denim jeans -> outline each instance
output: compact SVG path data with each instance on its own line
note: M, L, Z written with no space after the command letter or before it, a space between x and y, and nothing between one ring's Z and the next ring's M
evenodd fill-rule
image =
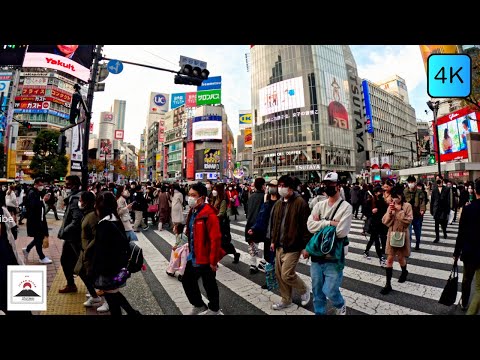
M134 231L132 230L128 231L126 231L126 236L129 241L138 241L138 239Z
M338 309L343 307L345 303L344 299L340 292L340 287L342 283L343 275L343 270L337 270L337 263L325 263L323 264L312 262L310 269L311 273L314 311L316 315L325 315L326 311L327 297L331 301L334 307Z
M411 245L413 240L412 235L412 227L415 234L416 242L416 246L420 246L421 233L423 221L423 217L419 217L421 218L414 218L409 226L410 239L410 243Z

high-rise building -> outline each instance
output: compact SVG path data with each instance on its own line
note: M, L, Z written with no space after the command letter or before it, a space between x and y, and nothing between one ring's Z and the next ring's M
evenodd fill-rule
M405 80L398 75L394 75L382 81L376 83L377 86L391 94L395 95L403 100L407 104L409 104L408 92Z
M356 170L356 151L354 114L349 83L349 73L347 66L355 69L356 65L348 45L252 45L250 50L253 129L253 154L254 176L274 177L286 174L296 176L303 180L319 180L327 171L334 170L345 180L351 180Z
M114 117L116 124L116 129L119 130L124 130L125 125L125 121L126 101L124 100L120 100L116 99L115 101L114 99L113 111Z

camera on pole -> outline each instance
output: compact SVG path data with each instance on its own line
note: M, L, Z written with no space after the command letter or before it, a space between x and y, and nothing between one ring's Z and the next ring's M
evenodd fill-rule
M202 81L208 79L209 73L208 69L203 69L197 66L193 67L189 64L184 64L181 68L177 75L175 76L174 81L175 84L189 85L200 86L202 85Z

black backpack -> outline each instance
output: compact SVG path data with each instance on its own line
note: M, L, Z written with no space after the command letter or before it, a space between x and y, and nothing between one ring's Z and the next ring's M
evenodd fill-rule
M138 241L130 241L129 244L130 251L129 252L129 257L127 265L127 270L131 273L135 273L141 270L144 264L143 249L138 245Z

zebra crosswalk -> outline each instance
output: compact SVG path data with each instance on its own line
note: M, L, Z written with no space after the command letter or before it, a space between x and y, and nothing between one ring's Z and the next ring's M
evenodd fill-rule
M385 271L380 265L373 248L370 251L371 257L367 258L363 255L369 238L362 235L363 221L354 218L349 236L350 244L346 262L341 290L346 302L347 313L353 315L410 315L451 314L456 311L455 307L447 307L438 303L453 263L452 256L459 224L448 225L447 239L441 238L439 243L432 243L435 237L434 222L430 214L426 214L423 224L420 251L412 250L407 266L409 273L407 281L403 283L397 283L400 272L400 265L395 261L392 284L394 291L387 295L381 295L380 291L385 284ZM231 225L232 242L240 255L240 263L232 264L233 255L225 256L220 263L216 278L219 285L221 310L226 315L310 315L314 313L311 301L306 307L300 306L300 294L294 294L294 306L282 311L273 311L271 305L281 300L278 291L273 292L260 288L265 282L265 273L250 274L248 248L244 235L246 221L234 221ZM181 282L165 273L175 239L173 234L167 231L149 230L138 234L149 271L153 274L150 278L163 288L163 296L156 299L166 314L185 314L192 310L183 290ZM311 287L310 264L308 260L301 259L297 267L297 273ZM459 262L459 282L462 278L462 263ZM263 256L263 244L260 244L260 256ZM457 294L457 300L460 299L460 290Z

